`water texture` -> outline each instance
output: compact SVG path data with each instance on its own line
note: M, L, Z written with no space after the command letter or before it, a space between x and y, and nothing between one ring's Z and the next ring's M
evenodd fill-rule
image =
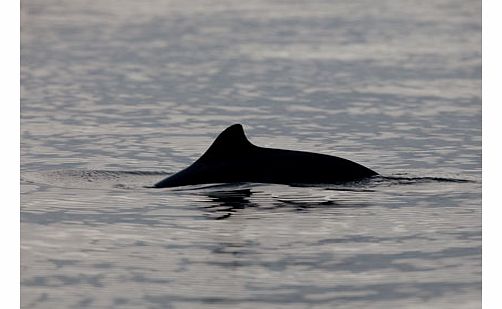
M481 1L245 1L39 1L23 0L21 6L21 307L25 308L481 308ZM265 184L217 184L174 189L153 189L148 186L194 162L224 128L234 123L242 123L250 140L260 146L317 152L348 158L379 172L383 177L348 185L303 187Z

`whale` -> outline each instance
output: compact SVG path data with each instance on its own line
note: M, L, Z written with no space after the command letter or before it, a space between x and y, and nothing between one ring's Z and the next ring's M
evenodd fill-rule
M337 184L356 181L378 175L378 173L364 166L350 160L330 155L302 151L268 148L254 145L247 139L242 124L234 124L222 131L203 155L192 164L186 168L156 183L153 188L167 188L191 185L233 183L261 183L291 185Z

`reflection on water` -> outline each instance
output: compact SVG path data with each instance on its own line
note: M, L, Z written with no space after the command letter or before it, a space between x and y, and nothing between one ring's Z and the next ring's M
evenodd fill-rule
M215 219L224 219L229 217L240 209L251 207L256 207L257 205L250 202L248 198L250 197L252 193L250 189L241 189L243 190L225 191L219 191L211 192L207 194L210 200L212 205L206 206L205 209L210 213L216 214Z
M216 304L220 306L330 306L335 303L368 307L376 302L383 306L431 304L440 307L451 303L450 295L460 295L472 306L480 287L480 229L471 220L477 214L475 202L471 205L463 194L478 183L429 180L403 183L378 179L373 182L325 187L297 187L261 184L230 184L197 186L174 189L156 189L143 186L162 176L157 172L60 171L56 172L26 174L23 184L35 186L31 194L38 196L37 201L23 196L23 273L28 274L23 281L23 289L43 290L56 287L62 292L40 292L55 299L30 298L34 304L50 305L57 301L87 300L93 304L108 304L111 296L97 291L104 290L116 296L112 303L135 307L144 302L153 306ZM65 183L89 183L87 188L63 190L49 183L61 181L62 174ZM85 288L85 293L70 297L62 291ZM135 186L117 188L117 183L136 182Z
M442 0L431 3L411 1L322 1L297 2L269 1L120 1L43 1L23 0L21 10L21 298L23 308L311 308L479 308L481 287L481 103L480 2ZM268 147L309 151L339 156L361 163L384 176L339 186L289 186L265 184L219 184L168 189L151 189L155 182L189 165L205 151L217 134L232 123L242 123L254 143Z

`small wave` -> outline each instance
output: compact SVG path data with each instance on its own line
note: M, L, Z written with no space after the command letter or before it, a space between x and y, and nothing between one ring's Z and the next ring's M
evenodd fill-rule
M147 188L153 188L153 184L171 173L164 171L138 170L134 171L130 170L121 170L117 171L107 170L54 170L52 171L30 172L23 172L21 179L21 183L54 186L66 188L97 189L112 189L129 190ZM371 192L376 187L382 185L386 186L393 185L408 185L439 182L437 183L475 183L476 181L467 179L440 177L417 177L398 175L390 176L375 176L367 179L340 184L293 184L289 186L298 188L302 187L314 189L315 188L332 190L351 191L358 191ZM218 184L204 184L172 188L169 191L197 191L201 192L222 190L229 191L239 190L245 188L254 188L271 184L251 183L222 183Z
M54 170L50 171L30 172L23 172L21 179L22 183L61 187L66 188L95 189L120 189L124 190L139 189L157 181L169 173L164 171L137 171L123 170L119 171L101 170Z
M415 177L393 176L376 176L374 181L380 181L389 182L393 184L409 184L432 183L436 182L451 183L474 183L477 181L466 179L455 178L437 177L432 177L428 176L422 177Z

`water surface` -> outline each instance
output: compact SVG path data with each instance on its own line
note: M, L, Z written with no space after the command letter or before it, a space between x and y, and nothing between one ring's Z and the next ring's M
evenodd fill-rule
M27 308L481 308L481 35L480 2L444 0L427 3L416 1L253 1L244 3L232 1L43 1L21 1L21 305ZM224 184L175 189L154 189L146 187L190 164L205 151L217 134L232 123L242 123L250 140L257 145L324 153L348 158L389 177L341 186L300 187L264 184Z

